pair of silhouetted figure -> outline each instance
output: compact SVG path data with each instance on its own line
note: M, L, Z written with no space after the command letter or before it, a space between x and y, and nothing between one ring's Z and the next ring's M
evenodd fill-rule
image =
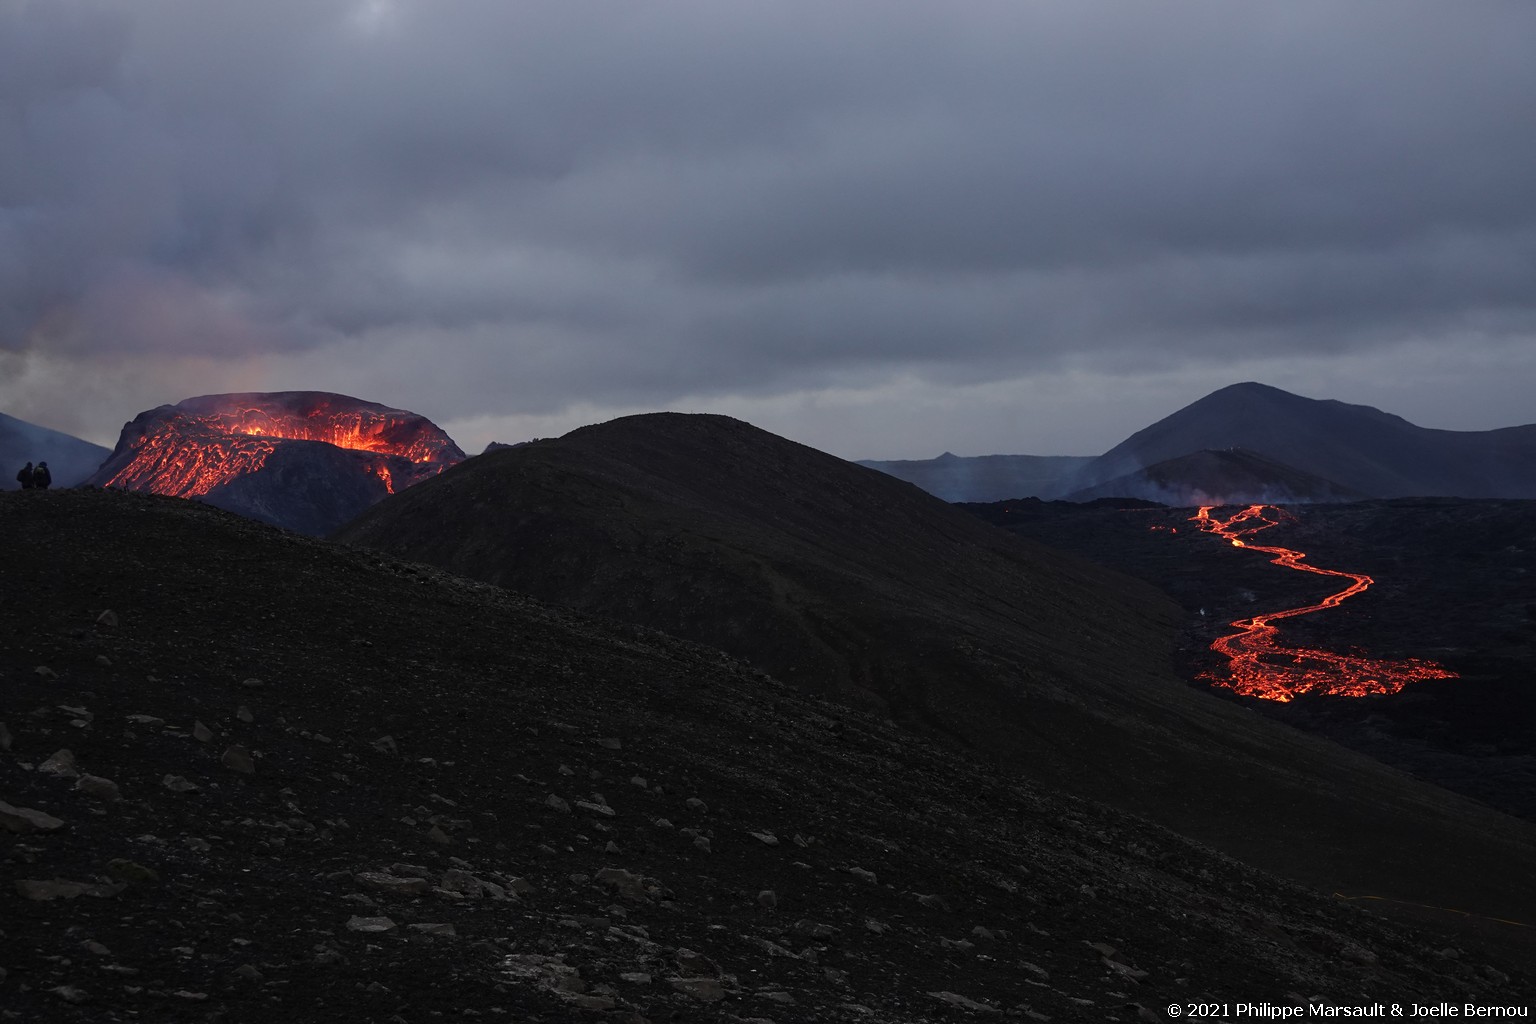
M45 461L38 463L35 468L30 461L19 471L16 478L22 489L48 489L52 481L51 474Z

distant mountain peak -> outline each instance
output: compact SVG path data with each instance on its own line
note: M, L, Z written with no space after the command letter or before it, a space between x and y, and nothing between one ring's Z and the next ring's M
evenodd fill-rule
M1245 449L1275 463L1318 477L1348 491L1378 497L1435 496L1536 498L1536 426L1506 428L1499 431L1463 432L1428 429L1370 406L1308 398L1250 380L1221 388L1139 431L1095 460L1076 479L1077 491L1096 493L1100 485L1203 450Z

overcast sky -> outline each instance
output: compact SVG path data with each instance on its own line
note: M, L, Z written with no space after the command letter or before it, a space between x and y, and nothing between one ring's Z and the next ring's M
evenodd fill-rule
M1251 378L1309 396L1375 405L1425 426L1476 430L1536 421L1536 8L1524 0L1420 0L878 2L382 0L0 0L0 411L108 444L139 410L215 391L319 389L342 392L429 415L471 451L637 411L723 411L847 458L993 453L1092 454L1216 388Z

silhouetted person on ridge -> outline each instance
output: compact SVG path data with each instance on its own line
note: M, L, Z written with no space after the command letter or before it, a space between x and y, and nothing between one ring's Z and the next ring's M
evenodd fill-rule
M33 488L35 470L34 472L33 464L29 461L18 473L16 478L22 490Z
M46 462L39 462L33 472L33 481L32 486L36 489L47 490L51 484L51 475Z

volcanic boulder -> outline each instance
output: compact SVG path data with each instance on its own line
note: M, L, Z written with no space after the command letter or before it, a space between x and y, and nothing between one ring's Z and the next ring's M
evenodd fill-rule
M87 482L95 485L197 499L242 515L312 535L327 533L382 498L432 476L464 459L464 453L438 426L417 414L323 391L208 395L146 411L126 425L109 460Z

